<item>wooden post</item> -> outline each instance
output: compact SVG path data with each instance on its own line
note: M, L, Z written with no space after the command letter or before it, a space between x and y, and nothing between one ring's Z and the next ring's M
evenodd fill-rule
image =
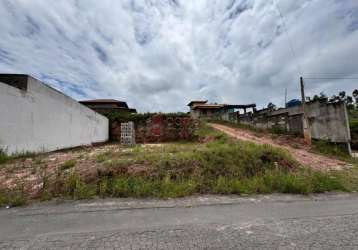
M305 94L303 77L300 77L301 94L302 100L302 104L303 122L303 128L304 140L307 145L311 145L311 136L308 119L306 112L305 103L306 102L305 98Z

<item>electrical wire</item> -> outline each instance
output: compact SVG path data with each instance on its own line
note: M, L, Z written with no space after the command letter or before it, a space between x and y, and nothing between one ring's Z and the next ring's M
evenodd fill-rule
M303 77L303 79L310 80L358 80L358 78L352 77L353 78L349 77L326 77L318 78L320 77L314 78L316 77L312 78L309 78Z
M294 49L293 44L288 33L287 25L286 24L285 19L279 6L276 1L277 0L272 0L274 5L279 13L279 14L285 34L286 34L290 49L294 59L296 63L296 68L297 66L298 72L301 76L302 74L302 69L299 63L298 62L296 54Z

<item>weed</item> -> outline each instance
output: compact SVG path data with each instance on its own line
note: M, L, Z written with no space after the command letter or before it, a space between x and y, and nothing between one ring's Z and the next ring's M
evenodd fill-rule
M41 158L36 158L34 162L35 165L39 165L43 163Z
M17 185L14 189L8 190L0 190L0 206L8 205L13 207L25 205L27 203L27 199L25 194L23 185L21 184L19 185Z
M96 156L96 161L99 163L101 163L109 159L113 158L113 152L109 151L103 153L101 153Z
M5 163L11 158L6 154L4 150L0 148L0 164Z
M348 153L347 149L344 147L347 145L344 145L323 140L314 140L312 144L312 149L311 149L313 152L321 154L340 159L340 160L347 161L358 164L358 160L354 160Z
M205 143L175 143L152 146L128 148L123 148L119 151L110 151L102 153L96 156L96 161L101 163L101 167L97 169L97 175L88 176L75 171L76 160L65 161L57 171L55 178L45 179L41 199L46 200L55 197L69 197L73 199L85 199L97 196L102 197L157 197L161 198L180 197L197 193L204 194L212 193L217 194L235 194L284 193L306 194L333 191L351 191L358 190L358 167L338 172L321 172L302 168L291 156L286 150L278 149L268 145L258 145L247 142L230 140L222 133L204 125L198 132L200 137L210 137L214 139ZM9 204L10 192L0 192L0 203ZM24 199L23 193L18 191L11 202L15 204L21 204ZM61 171L65 169L72 169L69 171Z
M13 154L12 155L8 155L5 150L4 150L0 148L0 164L6 163L13 160L20 159L25 159L31 157L33 157L35 154L31 152L27 151L22 152Z
M60 168L62 171L75 167L76 163L76 160L72 159L71 160L67 160L63 163L60 166Z
M96 185L92 184L87 184L81 180L81 179L78 173L74 171L73 170L65 181L64 186L64 191L65 195L69 196L74 199L87 199L92 197L96 195L96 189L97 191Z
M37 172L37 167L32 167L31 172L29 172L33 175L35 175Z

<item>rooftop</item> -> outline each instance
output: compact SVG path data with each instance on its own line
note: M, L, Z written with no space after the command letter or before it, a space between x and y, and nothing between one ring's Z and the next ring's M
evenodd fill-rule
M208 100L193 100L195 101L191 101L187 106L190 106L196 103L203 104L208 102Z
M224 105L220 104L197 104L199 105L194 105L193 109L219 109L224 107Z
M114 99L95 99L91 100L86 100L78 101L81 103L124 103L126 102L116 100Z
M113 99L96 99L92 100L86 100L80 101L78 102L84 105L91 106L95 108L99 108L104 109L106 105L110 105L112 109L115 107L129 110L129 108L126 102ZM133 110L134 112L134 109Z

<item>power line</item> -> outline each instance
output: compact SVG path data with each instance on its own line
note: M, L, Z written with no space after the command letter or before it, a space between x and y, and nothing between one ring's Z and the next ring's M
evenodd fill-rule
M358 78L354 77L327 77L317 78L319 77L315 78L316 77L312 78L308 78L304 77L304 79L309 80L347 80L345 79L350 80L358 80Z
M340 73L339 72L333 73L323 73L311 72L306 74L307 75L358 75L358 73L342 73L344 72Z
M285 19L279 6L276 1L277 0L273 0L273 3L279 13L280 18L284 29L285 34L286 32L287 40L288 40L290 49L296 63L296 66L298 70L298 73L302 75L302 69L299 64L297 58L292 42L288 33L288 30L286 24Z

